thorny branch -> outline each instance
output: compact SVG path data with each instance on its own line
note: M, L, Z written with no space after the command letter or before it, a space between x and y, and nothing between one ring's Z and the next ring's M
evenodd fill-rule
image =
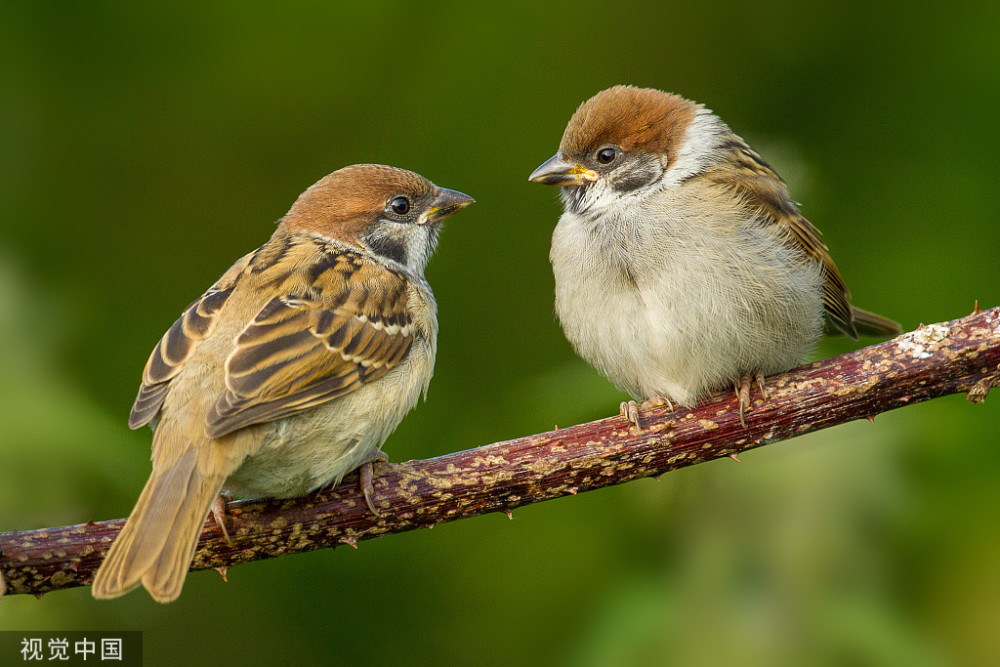
M517 507L664 473L843 423L956 392L966 392L969 401L982 403L991 387L1000 386L1000 307L982 313L977 308L970 316L949 322L924 326L892 340L769 378L767 400L756 393L746 428L741 427L734 395L721 391L695 409L656 409L642 414L644 429L641 433L619 416L549 432L492 444L431 459L384 465L376 469L375 500L381 516L372 515L359 495L356 479L351 475L338 487L295 500L259 500L230 502L227 508L231 545L211 522L204 528L192 569L216 568L224 577L230 565L345 544L492 512L509 512ZM115 520L0 534L0 594L36 594L88 584L124 520Z

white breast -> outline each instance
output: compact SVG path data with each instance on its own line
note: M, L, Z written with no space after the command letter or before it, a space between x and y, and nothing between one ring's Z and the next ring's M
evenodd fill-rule
M550 257L556 279L556 310L565 332L577 353L637 400L659 394L681 404L693 405L706 390L729 385L739 376L760 370L766 374L790 368L800 361L820 334L822 321L821 276L819 266L793 253L770 228L750 218L733 198L682 188L623 209L619 216L592 221L566 212L554 232ZM698 215L696 211L712 211L712 215Z

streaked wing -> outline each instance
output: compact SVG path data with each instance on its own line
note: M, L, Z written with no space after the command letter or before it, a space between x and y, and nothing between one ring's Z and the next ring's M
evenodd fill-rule
M789 194L785 183L762 158L739 138L734 138L726 144L734 159L735 167L728 167L737 173L737 179L719 180L720 184L739 183L737 188L749 206L759 209L764 216L780 226L789 233L789 240L809 257L819 262L825 279L824 288L824 304L825 312L832 325L840 332L856 340L858 336L854 326L849 293L834 263L827 247L820 239L820 233L797 209Z
M775 216L775 220L790 231L793 237L801 246L807 255L820 262L825 279L824 286L824 306L827 317L840 332L856 340L858 336L853 321L853 314L850 302L850 294L838 272L827 247L819 238L819 231L793 207L791 215Z
M248 255L238 261L205 293L189 305L156 345L144 369L142 382L129 419L129 428L136 429L148 423L156 417L170 389L170 380L176 376L199 343L211 335L217 324L219 313L229 297L237 280L252 256Z
M415 338L407 305L407 281L401 276L350 251L330 250L304 272L303 285L269 301L235 340L236 347L226 362L226 390L208 413L206 434L217 438L249 425L284 418L346 394L388 373L405 359Z

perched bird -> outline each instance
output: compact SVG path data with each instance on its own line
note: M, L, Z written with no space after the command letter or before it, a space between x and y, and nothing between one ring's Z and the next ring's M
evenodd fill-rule
M168 603L179 595L206 517L223 489L245 496L294 497L337 482L348 472L367 465L365 495L371 509L370 463L385 456L378 448L427 389L433 371L437 332L436 303L423 271L436 245L441 221L474 201L468 195L436 186L416 173L381 165L357 165L341 169L316 182L297 199L268 242L239 260L173 324L151 353L128 424L133 429L152 424L152 473L132 512L97 573L91 590L96 598L114 598L143 584L155 600Z
M706 392L732 383L738 395L741 422L749 405L752 378L764 393L764 376L789 369L801 362L825 329L850 336L899 334L899 324L850 305L850 296L816 228L799 213L784 182L766 162L709 109L672 93L617 85L585 101L569 120L557 154L533 171L530 181L560 187L564 212L555 228L550 255L556 282L556 310L565 333L577 353L636 400L621 404L622 414L639 428L638 405L694 405Z

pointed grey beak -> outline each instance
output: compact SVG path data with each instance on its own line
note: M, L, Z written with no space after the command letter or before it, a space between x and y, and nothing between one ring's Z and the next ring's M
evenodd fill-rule
M473 198L463 193L457 191L444 188L438 188L436 196L427 212L421 218L421 223L432 222L439 222L475 202Z
M568 159L561 152L556 154L537 168L529 177L529 181L547 185L562 187L573 185L581 185L589 181L595 181L600 177L596 172L576 164Z

